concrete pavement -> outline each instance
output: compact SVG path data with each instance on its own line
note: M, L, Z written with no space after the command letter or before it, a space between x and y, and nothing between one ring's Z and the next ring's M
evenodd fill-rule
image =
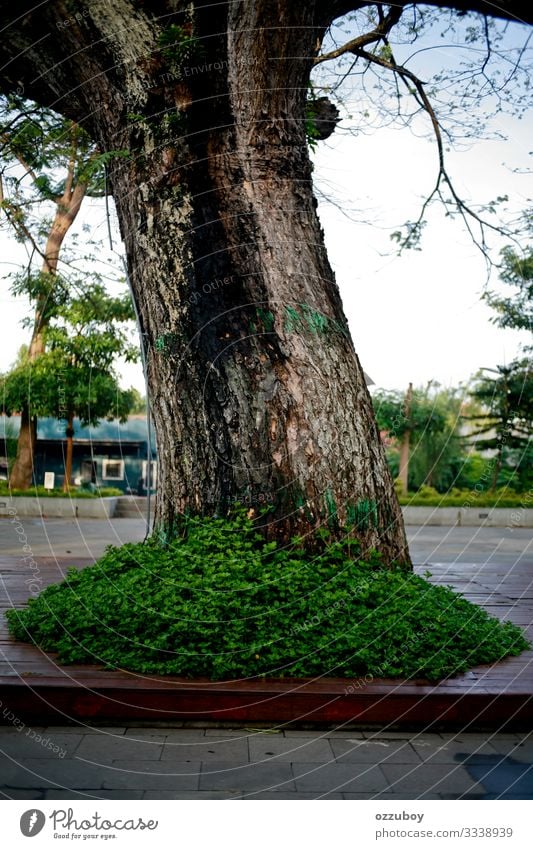
M406 530L415 563L469 563L496 562L503 566L513 566L518 560L533 563L533 533L531 529L523 528L408 526ZM81 520L20 518L34 555L64 557L70 554L77 557L99 557L108 545L118 545L132 541L141 541L146 533L144 519ZM20 540L10 519L1 517L0 522L0 553L16 555L21 551Z

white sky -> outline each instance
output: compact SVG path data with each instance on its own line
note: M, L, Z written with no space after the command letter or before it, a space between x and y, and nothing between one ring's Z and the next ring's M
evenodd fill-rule
M436 176L436 152L433 144L404 130L383 129L372 135L349 136L339 132L318 146L315 173L318 186L352 211L361 223L352 222L334 206L321 202L319 207L330 258L338 282L357 351L365 369L379 387L405 388L410 380L416 385L435 380L446 386L465 381L481 366L490 367L512 360L528 334L495 328L489 320L493 313L480 299L486 280L485 263L458 220L445 219L438 207L431 211L420 251L410 251L397 258L388 233L407 220L417 217L421 197L432 186ZM511 170L531 167L532 122L502 116L490 128L507 136L509 141L480 141L469 150L448 154L448 168L460 193L478 204L507 193L510 209L519 212L527 207L531 193L531 177ZM11 297L7 280L0 287L0 309L2 317L2 340L0 371L9 368L20 345L29 339L19 322L29 311L23 299ZM0 231L0 277L25 258L22 248ZM105 237L106 227L103 202L88 204L83 215L97 235ZM123 386L133 385L145 392L140 366L120 366ZM491 281L491 288L499 288L497 277Z
M395 253L389 229L416 217L424 191L432 187L436 174L436 152L432 144L409 133L384 129L374 136L344 137L329 141L317 156L317 179L339 187L335 193L363 210L357 217L366 218L373 224L355 223L332 205L319 205L328 249L358 353L364 367L379 387L404 388L410 381L419 385L432 379L449 386L466 380L481 366L491 367L510 361L529 334L496 328L489 320L495 314L480 300L486 281L486 263L458 220L446 219L438 206L431 211L419 251L407 251L399 258ZM508 193L511 207L518 210L526 208L532 178L511 172L505 163L523 167L528 165L527 129L523 121L505 121L513 141L483 141L470 150L448 155L449 168L462 195L483 202ZM511 291L494 276L489 287Z

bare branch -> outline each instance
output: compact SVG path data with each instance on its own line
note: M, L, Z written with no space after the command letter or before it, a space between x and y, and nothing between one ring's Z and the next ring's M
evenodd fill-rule
M383 16L382 8L379 4L378 9L380 19L378 25L371 31L355 38L338 48L328 53L317 56L314 60L315 65L337 58L343 54L350 53L356 54L359 49L382 40L400 20L403 10L400 6L391 6L387 15Z

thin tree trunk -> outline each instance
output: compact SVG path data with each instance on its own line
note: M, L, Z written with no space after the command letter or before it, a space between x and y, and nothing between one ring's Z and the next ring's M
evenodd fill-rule
M499 476L502 467L503 461L503 451L501 447L497 453L495 466L492 478L489 492L493 493L496 489Z
M68 493L70 489L72 480L73 454L74 431L72 414L69 414L67 419L66 436L65 467L65 473L63 485L63 491Z
M399 470L398 476L402 486L402 492L407 495L408 489L409 466L410 448L410 440L411 432L409 424L411 410L413 386L410 382L405 398L403 412L407 424L407 428L403 435L400 447Z
M17 444L17 450L16 457L11 470L9 478L10 487L13 489L27 489L32 485L33 467L33 459L37 435L37 421L35 417L30 417L29 410L29 406L25 405L21 411L20 429Z

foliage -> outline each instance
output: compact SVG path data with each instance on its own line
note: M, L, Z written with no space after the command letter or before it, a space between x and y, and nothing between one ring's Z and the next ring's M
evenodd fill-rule
M33 416L49 416L67 420L76 416L85 424L96 425L101 418L117 418L124 421L137 397L133 390L121 390L112 367L116 357L122 355L131 360L137 357L137 349L129 343L126 327L134 315L129 295L109 296L100 283L86 284L82 297L70 296L63 299L55 299L44 335L48 350L35 359L23 358L4 378L3 404L7 415L18 412L30 401Z
M110 548L94 566L81 571L72 569L63 584L50 586L23 611L8 611L9 627L16 638L36 642L44 651L57 651L61 662L95 662L139 672L219 679L264 676L345 676L425 677L434 680L461 672L476 664L494 662L529 647L518 627L510 623L503 624L447 587L430 585L425 579L398 568L384 568L375 552L362 558L357 543L324 543L323 552L312 559L301 550L296 539L288 549L266 541L241 511L232 520L184 518L178 534L163 547L154 537L146 543Z
M513 449L524 450L531 438L533 431L533 376L529 361L524 358L515 361L508 366L498 366L494 369L481 371L478 375L470 394L483 408L481 412L464 417L475 423L475 428L469 435L469 440L475 440L477 449L496 451L501 465L505 449Z
M414 436L419 436L425 433L434 433L442 431L446 424L446 414L441 407L436 405L434 399L428 396L427 389L418 388L413 391L410 412L406 415L404 395L400 390L377 390L372 397L378 427L392 438L402 437L408 431Z
M530 247L522 256L518 255L514 249L508 246L502 250L502 263L500 277L502 281L514 289L512 295L505 297L490 291L485 292L484 298L490 307L496 311L496 315L492 320L498 327L532 331L533 327L533 251Z
M408 430L410 435L409 490L415 490L425 483L434 486L440 491L446 490L455 483L463 460L464 450L458 438L457 430L461 405L460 389L443 389L437 383L414 389L408 415L406 410L405 401L402 392L378 390L372 397L379 428L386 434L388 460L394 478L399 474L399 443Z

